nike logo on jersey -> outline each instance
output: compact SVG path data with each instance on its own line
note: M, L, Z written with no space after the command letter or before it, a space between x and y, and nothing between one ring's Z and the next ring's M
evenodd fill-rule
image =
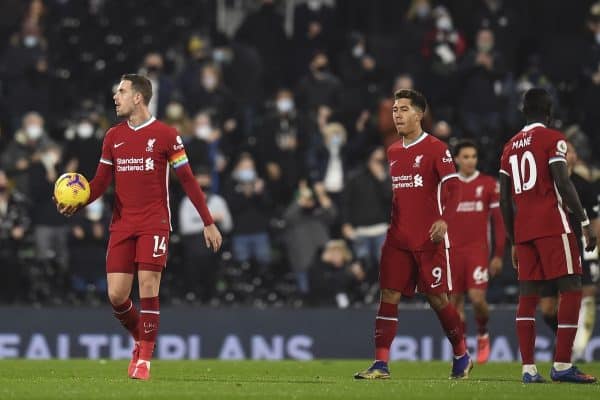
M156 330L155 328L153 329L151 329L147 330L149 329L144 329L144 333L147 334L151 332Z
M120 142L122 143L114 144L114 148L117 148L124 144L126 142Z
M437 282L439 283L435 283L431 284L431 288L435 288L439 287L442 283L443 282Z
M153 258L157 258L165 255L164 253L162 254L156 254L154 253L152 254Z
M392 161L391 161L389 165L390 165L391 168L397 161L398 160L394 160Z

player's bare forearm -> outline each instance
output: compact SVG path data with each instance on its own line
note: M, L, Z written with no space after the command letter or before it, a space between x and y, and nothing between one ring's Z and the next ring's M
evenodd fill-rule
M579 196L569 176L567 165L563 162L555 162L550 165L550 170L557 189L565 204L575 215L579 222L583 222L588 220L587 214L581 203Z
M514 211L512 199L511 194L511 186L510 177L500 173L500 207L502 214L506 235L510 241L511 245L514 244Z
M491 214L492 223L494 228L494 238L495 242L494 249L494 255L497 257L502 257L504 253L505 245L506 241L505 230L502 216L501 211L498 207L492 209Z

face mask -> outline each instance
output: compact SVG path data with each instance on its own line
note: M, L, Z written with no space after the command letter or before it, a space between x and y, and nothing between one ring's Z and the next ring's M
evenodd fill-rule
M493 44L491 43L482 43L477 45L478 50L486 53L491 51L493 47Z
M211 75L207 75L202 79L202 83L205 88L209 90L211 90L215 88L217 84L217 78Z
M239 181L246 183L254 181L256 177L256 173L255 170L251 169L245 169L237 171L236 176Z
M158 74L161 70L162 69L158 66L154 65L151 65L146 67L146 71L151 74Z
M451 19L447 16L443 16L439 18L438 18L436 22L436 25L437 29L444 31L448 31L452 29L452 23Z
M341 135L337 134L336 134L332 136L330 140L330 145L333 147L339 147L342 145L343 139Z
M324 65L319 65L319 66L315 68L317 72L322 73L328 71L328 67L325 63Z
M31 35L27 35L26 37L25 35L23 42L26 47L30 48L35 47L38 43L38 38L35 36Z
M26 133L27 137L31 140L36 140L40 138L43 132L41 126L37 125L30 125L26 127Z
M291 111L294 107L294 102L289 98L285 98L277 100L276 105L278 111L282 113L286 113Z
M44 165L49 166L54 166L58 163L59 159L59 155L53 151L49 152L48 152L41 155L41 160Z
M91 137L93 135L94 129L92 124L88 122L81 122L77 127L77 135L82 139L87 139Z
M204 140L208 140L211 135L211 131L212 131L211 127L207 125L201 125L203 126L198 126L195 130L195 134L197 138Z
M420 4L419 4L416 9L416 15L420 18L422 19L427 17L430 13L430 8L428 4L424 3Z
M364 55L365 51L364 47L360 45L353 46L352 53L355 58L358 58Z

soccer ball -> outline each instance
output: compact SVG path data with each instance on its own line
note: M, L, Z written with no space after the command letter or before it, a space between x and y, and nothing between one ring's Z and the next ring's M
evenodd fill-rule
M87 180L83 175L76 173L65 173L56 180L54 188L54 196L57 202L65 206L77 206L86 204L90 196L90 186Z

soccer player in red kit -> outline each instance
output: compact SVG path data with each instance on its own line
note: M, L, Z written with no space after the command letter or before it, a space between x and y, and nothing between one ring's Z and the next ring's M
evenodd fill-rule
M545 89L533 88L524 93L523 112L527 125L507 142L503 150L500 173L501 207L507 234L512 245L513 263L518 272L520 294L516 318L516 326L522 360L522 378L524 383L537 383L545 381L538 372L534 362L535 330L535 313L541 290L546 281L554 281L559 291L558 324L554 362L550 372L552 381L583 383L594 383L597 378L583 373L571 363L572 346L577 330L582 293L582 266L576 238L568 221L566 207L572 211L581 227L585 240L585 246L588 251L595 249L596 241L589 220L570 178L566 160L567 146L564 134L546 127L552 116L552 101Z
M150 364L159 326L159 290L161 274L166 264L171 214L169 206L169 165L174 169L185 191L198 211L205 225L204 233L206 245L216 252L220 247L222 238L207 208L204 195L198 185L190 168L182 140L174 129L156 120L149 112L148 105L152 95L151 83L147 78L133 74L123 75L114 97L117 116L126 120L109 129L104 139L102 153L95 177L90 183L91 193L88 205L103 194L114 178L115 184L115 196L106 261L108 294L115 316L130 333L135 341L133 356L128 369L129 378L147 380L150 376ZM139 314L130 297L134 275L137 271L140 299L140 309ZM59 211L68 216L77 211L77 207L68 207L58 204Z
M501 271L506 238L499 206L499 186L497 180L477 170L478 148L474 142L465 140L458 143L454 149L454 160L457 166L461 188L461 199L454 217L449 223L448 232L452 246L450 250L450 262L452 273L452 290L449 301L457 308L463 322L463 328L465 332L464 296L466 292L473 306L477 328L477 363L486 363L490 352L490 342L487 326L489 311L486 299L486 292L489 278L494 276ZM493 256L490 261L490 246L488 246L488 231L491 221L493 223L495 244Z
M382 251L380 266L381 299L375 323L375 361L367 370L355 374L355 379L389 379L389 348L397 332L398 320L398 304L402 296L412 297L417 289L425 294L430 305L436 313L453 348L454 356L451 378L467 378L473 364L467 352L459 314L447 297L451 284L448 248L450 244L447 233L447 221L456 211L460 197L460 187L451 154L445 144L422 130L421 123L427 105L424 96L415 90L401 89L395 93L395 101L393 107L393 118L401 140L388 147L387 154L392 182L393 200L390 226ZM442 205L442 193L445 193L444 201Z

